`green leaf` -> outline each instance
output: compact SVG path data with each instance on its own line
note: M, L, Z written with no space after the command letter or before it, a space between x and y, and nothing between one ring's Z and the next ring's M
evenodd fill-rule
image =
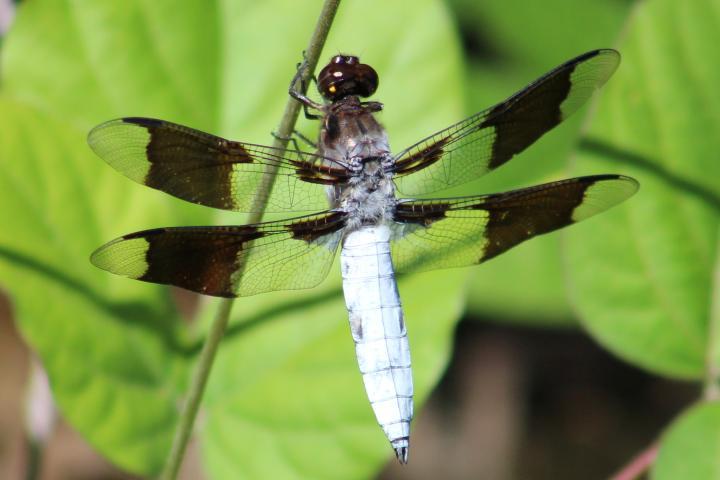
M481 42L480 52L468 70L468 111L475 112L499 102L557 65L585 51L612 46L630 7L631 2L609 2L602 0L551 0L540 2L509 0L502 2L480 2L469 0L452 0L459 21L476 43ZM528 242L473 271L468 308L471 314L484 318L544 325L567 325L575 323L567 297L561 262L561 234L551 234ZM587 112L583 109L502 168L465 189L462 194L489 193L527 186L568 177L567 160L578 138L581 123Z
M169 444L169 436L159 437L158 431L171 429L175 419L175 404L178 398L174 379L184 360L178 351L178 332L172 320L176 315L167 295L158 288L141 288L103 275L88 264L88 253L110 235L112 219L121 228L129 228L128 207L148 207L134 213L136 221L152 224L163 217L180 222L180 217L149 196L132 192L90 154L84 144L84 133L0 95L0 162L2 166L0 212L6 228L0 229L0 280L12 298L15 315L24 336L40 355L49 374L57 402L64 416L94 444L104 450L114 461L134 470L157 469Z
M606 347L632 363L661 374L699 379L706 368L705 362L716 338L710 341L711 307L719 291L712 274L717 267L718 223L720 219L720 163L716 160L720 145L720 90L720 65L708 60L720 38L717 20L720 4L717 0L682 2L661 0L639 4L622 45L623 63L603 94L595 120L578 155L576 173L618 172L636 177L641 185L639 193L624 205L568 231L568 265L574 302L591 334Z
M479 2L472 0L448 0L452 7L462 13L458 20L475 40L480 59L487 64L500 64L509 73L524 71L528 75L539 69L546 68L545 60L554 61L557 54L573 56L593 49L612 46L614 39L630 9L630 2L609 2L602 0L549 0L542 2L528 2L524 0L507 0L503 2ZM504 75L490 71L494 88L502 88L507 81ZM480 91L475 93L485 96L493 94Z
M658 455L652 470L652 480L673 480L682 479L705 480L720 480L720 412L720 402L713 402L699 405L689 410L673 423L663 435Z
M227 2L140 0L117 3L38 0L24 3L2 50L0 102L0 216L5 227L0 232L0 284L10 294L19 328L46 365L59 409L75 428L112 462L143 476L157 473L165 460L197 348L197 332L186 331L167 288L115 277L92 267L87 259L94 248L119 235L146 228L219 222L243 224L243 216L229 213L213 218L213 212L132 183L95 157L85 143L86 131L101 121L125 115L160 117L249 142L269 143L287 98L287 87L314 25L321 2L299 9L293 0ZM312 477L357 478L369 476L393 453L373 417L362 388L336 273L319 288L303 292L283 292L238 300L230 332L211 380L198 431L206 469L216 478L296 478L313 471ZM380 72L382 83L377 97L387 105L383 118L396 149L461 117L459 52L448 16L439 1L416 1L412 10L376 0L344 3L322 60L339 51L359 53ZM400 282L416 367L416 392L420 404L441 373L448 357L452 329L461 311L466 274L456 271L404 278ZM368 9L385 11L371 22L353 22ZM428 92L439 92L424 107L416 101ZM395 28L400 17L407 28Z

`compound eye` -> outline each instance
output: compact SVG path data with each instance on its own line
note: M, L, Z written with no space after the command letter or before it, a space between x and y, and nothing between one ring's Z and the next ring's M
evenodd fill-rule
M369 65L361 64L358 57L345 55L339 55L332 58L329 64L322 69L318 77L318 88L322 96L328 100L336 101L344 97L353 95L363 97L371 96L376 90L378 83L377 73Z
M338 64L351 65L359 63L359 58L355 56L349 55L337 55L331 58L330 64L335 63L333 64Z

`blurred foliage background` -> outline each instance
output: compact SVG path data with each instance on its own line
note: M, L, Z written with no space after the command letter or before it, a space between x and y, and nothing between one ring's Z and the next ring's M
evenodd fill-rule
M621 173L638 177L642 191L625 205L562 233L537 238L480 267L403 277L400 288L408 320L419 406L409 467L397 466L368 406L355 363L337 272L317 289L239 299L209 385L184 478L415 478L550 479L607 478L646 447L659 454L652 479L719 479L720 413L716 405L718 381L716 254L719 196L716 155L720 122L719 66L710 59L719 40L720 1L596 0L414 1L411 6L393 2L345 0L322 58L339 51L357 53L381 74L377 98L387 105L382 117L395 150L499 101L567 59L590 49L615 46L624 55L621 66L592 107L586 108L500 170L447 195L500 191L578 174ZM93 248L121 234L158 226L243 222L242 215L212 212L131 183L93 156L83 139L93 125L122 115L160 117L244 141L267 144L281 114L288 82L320 8L320 1L214 2L37 0L23 3L0 45L0 283L4 290L0 387L0 477L19 479L36 458L43 478L131 478L154 475L163 464L197 348L216 304L181 292L116 278L94 269L86 259ZM42 377L29 374L31 354L44 364L62 421L25 426L20 411L37 420L54 409L42 396ZM299 128L312 136L315 126L305 121Z

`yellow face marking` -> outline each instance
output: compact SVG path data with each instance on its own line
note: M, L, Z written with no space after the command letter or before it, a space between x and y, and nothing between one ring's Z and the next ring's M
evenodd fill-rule
M334 85L330 85L328 89L330 93L335 93L336 91L336 87Z

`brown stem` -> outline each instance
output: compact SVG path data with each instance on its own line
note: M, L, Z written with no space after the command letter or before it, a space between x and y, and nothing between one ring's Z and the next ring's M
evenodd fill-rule
M659 443L655 442L635 456L635 457L613 476L609 480L635 480L645 473L649 471L657 456L659 447Z

